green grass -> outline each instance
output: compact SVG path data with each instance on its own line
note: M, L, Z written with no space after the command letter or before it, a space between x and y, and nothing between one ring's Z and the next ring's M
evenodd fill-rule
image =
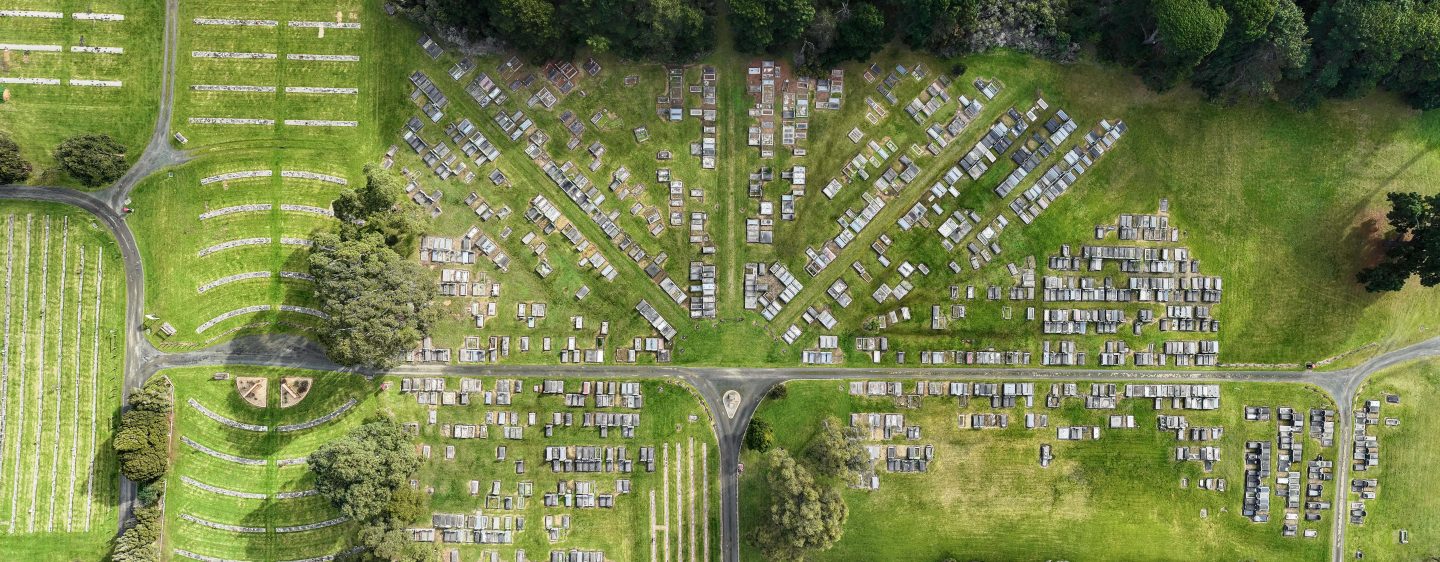
M935 460L925 474L880 473L880 490L843 489L849 512L842 539L835 547L806 559L851 560L881 556L894 560L983 559L1135 560L1252 559L1322 560L1328 557L1331 512L1317 523L1301 523L1301 529L1318 529L1318 539L1282 538L1283 502L1273 505L1271 522L1257 525L1242 517L1244 441L1276 439L1276 422L1243 422L1243 405L1291 406L1304 413L1311 407L1334 407L1317 388L1300 386L1246 383L1222 385L1220 411L1165 411L1160 413L1184 415L1192 426L1224 426L1221 457L1213 473L1205 474L1198 462L1174 462L1175 436L1155 429L1156 413L1148 400L1122 400L1117 410L1085 410L1080 399L1067 399L1058 410L1043 406L1049 383L1036 383L1036 414L1049 414L1049 429L1025 430L1022 407L1011 410L1008 430L959 430L956 413L996 412L976 399L962 409L953 398L926 397L920 409L899 409L892 400L849 396L845 381L791 381L787 398L764 401L755 415L776 427L776 445L799 455L826 416L835 416L847 424L851 412L896 412L905 415L906 425L920 425L923 439L912 443L898 437L887 444L934 444ZM747 466L741 482L741 537L765 523L768 506L763 457L747 450L740 459ZM1135 415L1137 429L1103 429L1100 441L1061 442L1055 439L1055 427L1063 425L1105 425L1110 414ZM1334 459L1336 451L1306 436L1304 455ZM1228 486L1224 493L1197 489L1199 478L1226 478ZM1038 466L1038 450L1041 443L1052 443L1055 460L1048 469ZM747 543L741 558L764 559ZM1189 478L1189 489L1181 488L1181 478ZM1326 484L1326 494L1334 495L1333 484Z
M1346 552L1363 551L1366 560L1413 560L1434 558L1440 551L1440 504L1429 490L1433 486L1432 469L1438 455L1433 446L1433 436L1440 422L1428 407L1440 394L1440 362L1426 360L1388 369L1372 376L1357 395L1356 409L1362 408L1366 400L1382 400L1381 418L1399 418L1401 423L1397 428L1381 424L1369 427L1369 433L1378 436L1380 449L1380 466L1363 472L1351 472L1351 478L1379 479L1377 499L1364 502L1367 514L1364 524L1348 526ZM1401 529L1409 531L1409 544L1399 545L1398 534ZM1400 395L1401 403L1397 405L1383 402L1386 394ZM1347 501L1359 500L1358 494L1347 494Z
M370 109L380 87L375 78L381 63L370 48L383 17L377 3L355 0L297 3L274 0L259 1L209 0L182 4L176 94L177 108L171 127L190 138L190 147L211 147L269 141L320 143L334 147L366 146L364 139L373 138L374 116ZM274 126L191 124L193 117L221 117L275 120ZM337 21L337 14L342 22L362 24L360 29L327 29L322 36L315 28L291 28L288 21ZM196 18L277 20L275 27L202 25L192 22ZM197 58L193 51L273 53L277 58L267 60ZM277 91L267 93L195 91L194 85L274 86ZM285 87L335 87L360 88L357 95L285 93ZM291 54L361 55L359 62L293 61L286 57ZM283 125L286 119L357 121L358 127L308 127Z
M329 228L334 220L322 216L280 210L282 203L327 208L344 186L312 180L281 177L280 171L309 171L359 180L344 162L332 162L324 151L308 150L273 151L253 149L204 158L148 179L132 194L134 214L128 216L146 265L147 312L161 318L151 326L151 340L166 349L182 349L243 334L276 329L293 330L316 324L315 317L280 311L241 315L197 333L202 324L227 311L259 304L291 304L315 307L308 281L278 277L237 281L199 293L200 286L231 275L256 271L308 273L307 248L280 244L280 237L308 238L315 228ZM231 171L270 170L273 176L200 185L201 179ZM226 241L258 237L272 237L271 244L239 247L199 257L197 252ZM199 216L206 211L257 203L272 204L272 211L236 213L200 220ZM169 322L179 332L169 339L157 332L160 322Z
M426 423L428 406L417 404L413 395L399 393L400 379L390 376L371 382L349 374L231 366L166 370L176 388L176 461L167 488L168 548L224 557L279 559L307 557L341 550L353 525L303 533L252 535L212 529L179 519L183 512L214 522L271 527L320 521L335 517L335 510L319 497L283 500L240 499L211 493L183 483L182 475L231 490L265 494L313 488L313 477L304 467L247 466L216 459L179 442L182 435L212 448L247 458L277 459L304 456L380 411L401 422L420 422L417 455L421 444L431 445L432 453L417 476L422 489L430 491L432 511L524 516L527 524L514 545L461 546L467 559L489 549L511 558L515 549L525 549L534 560L553 548L601 549L612 560L639 560L648 556L648 492L655 489L658 503L662 494L661 472L646 473L638 462L635 473L555 474L543 462L545 445L626 445L631 459L638 461L639 447L679 443L695 449L696 472L709 462L711 510L703 524L710 526L712 558L719 554L719 454L706 411L689 387L673 381L644 381L644 409L611 411L642 414L635 439L600 438L593 428L579 428L580 408L566 408L560 396L540 396L533 388L541 379L525 379L524 388L509 408L485 407L477 394L472 405L439 407L437 425ZM480 422L485 412L509 411L524 417L534 411L544 424L551 412L564 411L577 415L575 428L557 428L553 438L544 439L541 425L527 427L525 440L504 440L499 425L490 425L490 439L452 440L441 437L440 424ZM542 498L560 480L594 480L602 491L612 490L616 478L631 478L633 493L618 498L614 509L544 508ZM519 481L533 482L535 494L524 509L506 510L484 505L484 498L469 496L468 480L480 480L487 491L491 480L502 480L505 494L514 494ZM310 396L287 411L277 408L279 376L315 376ZM262 410L249 405L234 391L236 376L270 377L270 407ZM293 434L275 433L274 426L317 418L352 398L360 402L337 421ZM270 426L273 430L265 434L233 429L206 417L187 403L192 397L214 412L237 421ZM572 515L571 533L553 545L544 536L544 515ZM495 446L508 446L507 462L495 461ZM516 459L526 459L526 475L517 476L512 465ZM456 460L444 461L444 445L456 446ZM231 373L231 380L211 381L212 373L223 370ZM696 512L700 511L702 476L696 478ZM486 377L486 389L494 389L495 379ZM459 379L451 378L449 388L458 389ZM577 391L579 382L570 381L567 386ZM700 458L702 445L710 457Z
M247 466L214 458L179 441L184 436L208 447L242 457L272 460L305 457L324 443L361 424L372 408L356 407L335 420L307 430L282 433L275 430L276 426L304 422L334 411L349 399L366 400L372 393L369 385L349 374L250 368L193 368L165 372L175 384L174 466L166 489L167 547L226 558L261 559L294 559L331 554L346 549L357 524L351 523L310 531L283 534L274 532L275 527L314 523L338 517L340 513L321 496L287 499L243 499L218 494L184 483L182 475L206 484L240 492L269 494L314 489L313 476L302 466ZM284 410L279 407L279 379L282 375L314 377L311 391L302 402ZM269 378L268 407L260 410L237 395L235 376L261 376ZM271 430L263 434L227 427L201 413L187 402L192 399L219 415L241 422L268 426ZM266 533L247 534L210 528L179 518L184 513L212 522L268 528ZM210 374L227 369L233 378L222 381L211 380Z
M123 332L124 270L116 244L107 231L84 212L61 204L9 202L0 207L0 269L6 277L5 350L3 361L4 428L0 472L0 558L52 560L101 557L116 529L116 467L110 441L120 397L118 391L125 344Z
M50 185L79 185L56 167L50 151L63 139L82 133L108 133L127 148L127 159L133 163L140 155L154 127L158 105L161 61L161 34L164 18L163 3L128 0L65 0L57 1L26 0L6 5L7 9L65 12L64 19L4 18L0 22L0 37L10 44L61 45L63 52L32 52L27 57L19 52L11 52L6 62L0 64L0 76L23 78L53 78L62 80L62 85L0 84L10 94L10 102L0 102L0 131L10 134L22 148L22 154L36 166L30 183ZM121 22L75 20L69 15L78 12L117 13L126 16ZM82 38L86 46L123 47L124 54L71 53L68 48L81 44ZM69 86L69 79L121 80L121 88Z

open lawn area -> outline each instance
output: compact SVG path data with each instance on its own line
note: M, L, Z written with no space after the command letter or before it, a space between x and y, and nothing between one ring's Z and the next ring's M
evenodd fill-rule
M127 159L134 163L144 148L155 123L160 91L164 11L163 2L132 0L23 0L6 4L3 9L24 12L25 16L0 17L0 89L5 93L0 104L0 130L12 136L35 167L32 183L50 185L71 185L77 183L55 167L51 152L65 138L84 133L107 133L127 148Z
M852 396L846 381L790 381L786 398L766 398L755 415L775 428L776 444L800 458L825 417L832 415L847 425L853 413L899 413L905 426L919 426L921 439L867 437L866 445L934 446L927 473L887 473L882 452L876 490L846 488L842 493L850 511L842 539L832 549L814 554L812 560L892 559L896 560L985 559L1077 560L1322 560L1328 558L1332 511L1322 511L1319 521L1298 520L1300 537L1281 537L1285 498L1273 498L1269 523L1255 523L1242 516L1246 441L1277 442L1277 421L1244 421L1245 406L1290 407L1304 417L1312 407L1334 408L1319 390L1299 385L1220 384L1220 408L1213 410L1156 409L1151 399L1125 399L1123 383L1117 409L1086 409L1081 398L1065 398L1057 409L1045 406L1051 383L1035 382L1035 407L991 409L988 398L970 397L968 406L960 406L957 397L925 396L918 408L901 407L893 397ZM769 515L763 456L748 449L742 456L741 517L742 538L764 523ZM1157 416L1183 415L1191 428L1224 427L1221 439L1203 442L1177 441L1175 432L1157 430ZM1008 429L960 429L956 417L960 414L1008 413ZM1199 461L1176 461L1176 447L1219 447L1220 456L1212 472L1205 473ZM1102 426L1100 440L1057 441L1059 426ZM1336 451L1309 436L1306 423L1301 459L1335 459ZM1025 412L1048 416L1049 427L1026 430L1024 416ZM1134 416L1135 428L1113 430L1108 423L1111 415ZM1039 464L1041 444L1051 444L1054 459L1046 469ZM1204 478L1224 479L1226 491L1199 489ZM742 560L764 559L747 543ZM1325 482L1323 498L1333 498L1334 482ZM1077 384L1080 396L1090 394L1090 383ZM915 382L906 381L903 392L913 393ZM1317 538L1302 538L1307 530L1316 530ZM1304 462L1290 469L1305 473ZM1274 490L1273 474L1265 480Z
M116 529L117 477L111 439L120 398L119 381L126 342L122 326L125 303L124 272L117 246L107 230L82 210L56 204L6 202L0 209L0 270L3 274L3 351L0 355L0 499L0 559L54 560L101 557Z
M1375 424L1367 426L1368 433L1378 438L1380 464L1363 471L1351 471L1351 479L1377 479L1376 499L1364 501L1366 516L1363 524L1348 526L1346 552L1363 551L1365 560L1397 561L1402 560L1428 560L1440 555L1440 501L1434 494L1434 466L1440 459L1440 452L1435 448L1434 437L1440 429L1440 416L1435 413L1433 405L1440 397L1440 361L1426 360L1395 367L1373 375L1359 391L1355 408L1359 411L1371 400L1380 400L1380 411ZM1360 501L1360 494L1350 493L1347 501ZM1387 401L1386 396L1399 396L1399 404ZM1392 426L1385 422L1389 419L1399 419L1399 425ZM1406 544L1400 543L1401 530L1407 533Z

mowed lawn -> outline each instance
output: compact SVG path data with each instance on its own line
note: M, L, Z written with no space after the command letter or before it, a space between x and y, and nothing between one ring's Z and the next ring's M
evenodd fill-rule
M1049 428L1025 430L1023 407L1011 409L1009 429L958 429L959 413L1001 413L975 397L963 410L954 398L926 397L919 409L898 408L892 400L849 396L845 381L791 381L786 399L766 399L755 415L775 427L776 444L800 457L824 418L833 415L848 425L851 412L903 413L907 425L921 425L920 441L898 439L867 444L935 445L935 458L928 473L879 473L880 487L874 491L845 488L843 494L850 511L842 540L833 548L806 558L816 560L938 560L944 558L998 560L1327 560L1332 512L1313 524L1300 521L1300 529L1317 529L1318 538L1282 538L1283 502L1273 503L1270 523L1255 524L1240 515L1244 486L1244 443L1249 440L1276 441L1276 422L1243 422L1243 406L1292 407L1304 415L1312 407L1334 407L1318 389L1302 385L1222 384L1220 411L1154 410L1150 400L1121 400L1117 410L1085 410L1081 398L1066 399L1058 410L1043 406L1049 383L1036 383L1036 405L1027 411L1049 415ZM766 524L769 504L763 456L748 450L741 456L746 468L741 481L741 537ZM1157 414L1186 416L1191 427L1223 426L1225 436L1217 442L1181 442L1156 428ZM1175 462L1175 446L1218 445L1222 456L1208 475L1198 462ZM1066 425L1103 425L1099 441L1057 441L1055 428ZM1303 457L1335 459L1336 451L1307 436ZM1135 415L1136 429L1110 429L1106 421L1111 414ZM1226 478L1226 492L1198 489L1200 478ZM1049 468L1039 467L1039 445L1051 443L1055 459ZM747 541L742 559L764 559ZM1325 497L1334 497L1334 484L1326 483ZM1080 383L1079 392L1089 393L1089 384Z
M234 150L225 155L204 158L147 179L132 195L134 213L128 217L144 259L147 282L147 312L161 318L149 326L152 340L163 348L176 349L205 345L245 333L304 330L316 323L315 316L273 309L263 312L242 314L205 327L206 323L227 312L251 306L286 304L314 308L313 288L307 279L285 276L281 272L308 275L308 246L283 243L282 238L309 239L315 230L332 228L334 219L316 212L314 208L327 210L340 191L364 179L343 161L331 161L322 150ZM266 170L271 176L200 183L221 174ZM266 237L266 242L199 254L225 242ZM283 176L283 172L309 172L344 179L347 185L322 180ZM248 278L212 285L240 274L269 273L268 277ZM158 328L166 321L178 331L173 337L163 337ZM201 220L202 213L237 210ZM305 210L284 210L281 205L303 205ZM244 205L271 205L269 211Z
M594 396L588 398L585 407L566 407L562 395L537 393L542 378L522 378L523 392L514 395L511 406L484 406L481 394L472 394L469 406L429 406L418 404L414 394L399 393L400 379L386 376L390 389L380 394L381 407L400 422L418 422L420 431L416 446L429 446L431 456L423 461L419 479L425 490L432 490L431 507L434 512L524 517L525 530L517 534L515 544L459 546L462 559L471 560L487 551L498 551L501 560L514 559L516 549L524 549L529 560L545 559L552 550L603 550L606 560L650 560L651 497L655 505L654 523L664 526L667 513L671 518L669 533L658 532L655 538L656 560L667 551L678 559L714 560L720 557L719 451L708 412L697 394L686 384L671 380L642 380L643 408L596 408ZM545 460L546 447L573 446L624 447L624 457L634 461L633 472L555 472ZM596 493L615 494L620 479L630 480L631 493L615 495L614 508L545 507L544 494L555 492L560 483L592 483ZM622 437L619 428L614 428L603 438L596 427L584 427L583 416L603 412L641 415L633 438ZM488 424L488 439L450 439L443 436L446 425L459 424ZM520 483L528 483L534 494L524 499L524 508L502 509L497 498L487 498L493 482L500 483L500 495L518 499ZM507 412L520 420L524 439L503 439L503 426L492 423L491 417ZM546 537L547 516L558 526L560 516L570 516L569 528L554 543ZM641 447L654 447L655 472L648 472L640 461ZM544 434L554 415L573 416L573 426L556 425L550 438ZM566 378L566 392L580 393L582 381ZM503 378L481 377L488 395ZM446 390L459 390L461 378L449 377ZM470 494L470 481L479 481L480 495ZM621 379L596 377L590 382L628 382ZM446 459L446 445L455 447L455 459ZM434 412L436 423L428 423L428 412ZM501 447L507 449L502 460L498 454ZM524 473L516 472L522 460Z
M167 484L166 503L167 530L165 543L171 559L181 559L176 550L229 559L289 560L328 555L346 549L357 526L352 522L307 531L279 533L276 528L317 523L340 517L340 513L321 495L279 499L274 494L314 490L313 474L303 465L277 466L276 460L301 458L360 424L373 409L372 386L352 374L237 367L184 368L163 372L175 385L174 465ZM280 378L284 376L312 377L312 388L303 401L288 408L280 408ZM268 404L263 410L245 401L236 390L236 377L265 377L268 381ZM217 451L245 458L267 460L264 465L252 466L219 459L182 442L182 436ZM335 412L352 399L357 403L336 418L309 429L279 432L279 426L311 421ZM188 401L193 400L214 414L233 421L267 427L265 432L237 429L209 417ZM266 528L265 532L249 533L215 528L186 519L186 515L214 523ZM249 494L264 494L269 498L242 498L211 491L202 485ZM215 372L230 372L229 380L211 380Z
M281 1L206 0L182 3L175 116L171 127L189 138L191 147L226 145L282 140L300 144L320 144L346 150L368 148L375 127L374 104L380 85L376 79L379 64L372 45L381 16L378 3L355 0L298 3ZM265 120L259 124L213 124L195 121L216 118ZM294 121L328 121L324 124L300 125ZM320 92L312 88L339 88L344 90ZM240 91L222 89L235 86L248 88ZM337 56L346 57L340 60L321 60ZM224 20L243 20L249 25Z
M1388 369L1372 376L1357 394L1356 409L1362 408L1366 400L1381 400L1381 424L1369 426L1369 434L1378 436L1380 451L1380 465L1364 472L1351 472L1352 478L1378 479L1377 499L1365 501L1367 516L1363 524L1348 526L1346 552L1363 551L1366 560L1428 560L1440 555L1440 501L1434 494L1433 468L1440 458L1432 440L1440 428L1440 416L1435 415L1432 405L1440 398L1440 361L1424 360ZM1385 395L1399 395L1400 404L1392 404L1385 401ZM1408 530L1408 544L1399 544L1400 530ZM1384 424L1386 418L1398 418L1401 424L1393 427ZM1350 502L1358 500L1358 494L1347 494Z
M80 133L107 133L127 147L127 159L133 162L139 157L155 125L160 90L162 58L163 3L134 0L23 0L7 3L4 9L63 13L63 18L19 17L0 18L0 43L17 47L8 50L0 49L0 79L23 79L38 78L60 80L59 84L0 83L9 100L0 102L0 130L12 136L21 147L23 155L36 166L30 183L52 185L79 185L55 167L51 152L61 140ZM123 21L75 19L74 13L123 14ZM121 81L120 87L71 85L70 80ZM73 47L120 48L124 52L72 52Z
M116 465L110 442L120 397L119 381L126 343L123 330L125 302L124 270L117 246L108 231L81 210L57 204L10 202L0 205L0 274L4 275L3 308L3 352L0 356L0 501L0 559L63 560L101 558L116 530Z

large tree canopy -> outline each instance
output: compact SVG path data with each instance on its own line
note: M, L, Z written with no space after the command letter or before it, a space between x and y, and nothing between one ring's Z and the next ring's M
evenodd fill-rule
M18 145L6 134L0 132L0 185L20 183L28 179L32 171L31 164L23 158Z
M396 364L399 355L411 349L428 331L439 315L432 305L432 290L428 273L417 263L405 259L389 248L379 234L371 233L352 239L343 239L335 234L321 233L316 236L309 260L311 274L315 279L315 293L321 308L329 317L322 325L320 335L332 360L343 365L385 368Z
M811 443L809 453L817 472L826 476L840 476L863 470L869 462L868 456L860 442L858 429L844 425L836 418L831 416L823 420L820 430Z
M767 456L766 468L770 495L769 520L757 530L754 540L768 559L776 560L801 560L807 552L825 550L834 545L841 537L848 510L838 490L818 484L806 469L799 465L784 449L772 449Z
M65 139L55 150L53 155L59 167L84 185L94 187L112 182L120 178L127 169L125 148L117 141L105 134L86 134Z
M407 198L399 175L372 164L364 168L366 180L363 186L355 190L345 189L332 204L335 215L340 221L342 237L348 239L357 238L369 233L376 233L383 236L387 245L393 248L400 247L422 234L429 224L429 220L419 206L412 204Z
M169 381L164 377L155 377L129 396L130 408L122 414L119 426L112 442L118 458L121 473L131 480L141 484L156 481L168 471L168 447L170 430L169 415L172 402Z
M1412 275L1417 275L1422 285L1428 287L1440 284L1440 194L1425 196L1412 192L1408 193L1389 193L1388 198L1393 207L1386 216L1395 233L1386 251L1384 259L1375 266L1361 270L1356 279L1372 292L1399 291Z
M332 502L343 514L353 519L364 521L386 514L392 506L396 491L407 485L407 480L419 467L420 461L413 449L410 438L401 425L389 420L374 420L358 427L339 439L326 443L309 456L308 465L315 477L317 491Z

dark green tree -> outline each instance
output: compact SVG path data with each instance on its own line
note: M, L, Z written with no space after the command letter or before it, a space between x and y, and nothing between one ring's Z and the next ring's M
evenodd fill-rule
M401 248L412 242L428 228L430 222L421 208L408 200L400 175L370 163L364 170L366 179L364 185L355 190L345 189L331 205L340 222L342 237L352 239L371 233L383 235L386 244L393 248Z
M21 156L19 146L6 134L0 132L0 185L22 183L30 177L32 170L32 165Z
M770 505L768 511L768 521L760 525L752 539L755 544L769 560L802 560L808 552L828 550L841 538L848 510L838 490L818 484L805 468L801 466L783 449L774 449L768 452L766 466Z
M1310 49L1307 24L1303 13L1293 0L1277 0L1272 2L1237 2L1230 8L1246 16L1231 19L1230 28L1220 46L1197 68L1193 78L1194 84L1212 98L1234 101L1243 98L1273 98L1277 96L1280 83L1289 80L1299 80L1308 64ZM1254 11L1257 5L1274 5L1264 28L1257 34L1250 28L1262 17Z
M166 413L139 409L131 409L122 413L119 427L112 440L119 462L120 472L131 480L140 483L151 482L163 476L168 468L168 453L169 417Z
M1418 276L1422 285L1428 287L1440 284L1440 194L1425 196L1415 193L1392 193L1387 196L1393 208L1387 213L1388 222L1395 231L1387 247L1383 260L1375 266L1358 271L1356 278L1370 292L1400 291L1412 275Z
M773 445L774 441L773 427L763 419L756 418L752 418L747 428L744 441L746 448L763 453L769 451Z
M818 474L834 477L864 470L869 462L868 455L859 440L858 429L842 425L837 418L831 416L823 420L820 430L813 439L808 452Z
M316 479L316 489L345 515L356 520L365 521L388 514L395 494L419 468L420 461L414 450L409 436L399 424L389 420L369 422L356 428L341 438L324 444L309 457L308 464Z
M833 46L824 58L830 66L846 60L862 60L883 49L890 37L886 32L886 23L883 13L873 4L861 1L850 5L850 16L838 22L836 37Z
M816 8L812 0L732 0L730 4L730 21L732 30L735 35L735 46L739 51L754 53L772 51L791 45L805 33L816 14Z
M114 562L158 562L161 558L157 541L159 537L163 508L158 503L140 507L134 510L134 519L114 541L110 559Z
M60 168L86 186L94 187L110 183L120 178L127 169L125 147L106 134L84 134L64 140L54 151L53 156Z
M1149 61L1146 77L1154 87L1168 88L1190 73L1195 66L1218 47L1227 27L1228 17L1224 9L1210 4L1208 0L1155 0L1151 8L1156 26L1153 41L1160 55Z
M432 289L428 273L417 263L404 259L386 245L381 235L372 233L348 241L328 232L316 235L309 259L310 272L315 278L315 293L321 308L329 317L323 323L319 334L332 360L342 365L386 368L397 364L399 356L412 348L426 334L437 319L438 313L432 305Z

